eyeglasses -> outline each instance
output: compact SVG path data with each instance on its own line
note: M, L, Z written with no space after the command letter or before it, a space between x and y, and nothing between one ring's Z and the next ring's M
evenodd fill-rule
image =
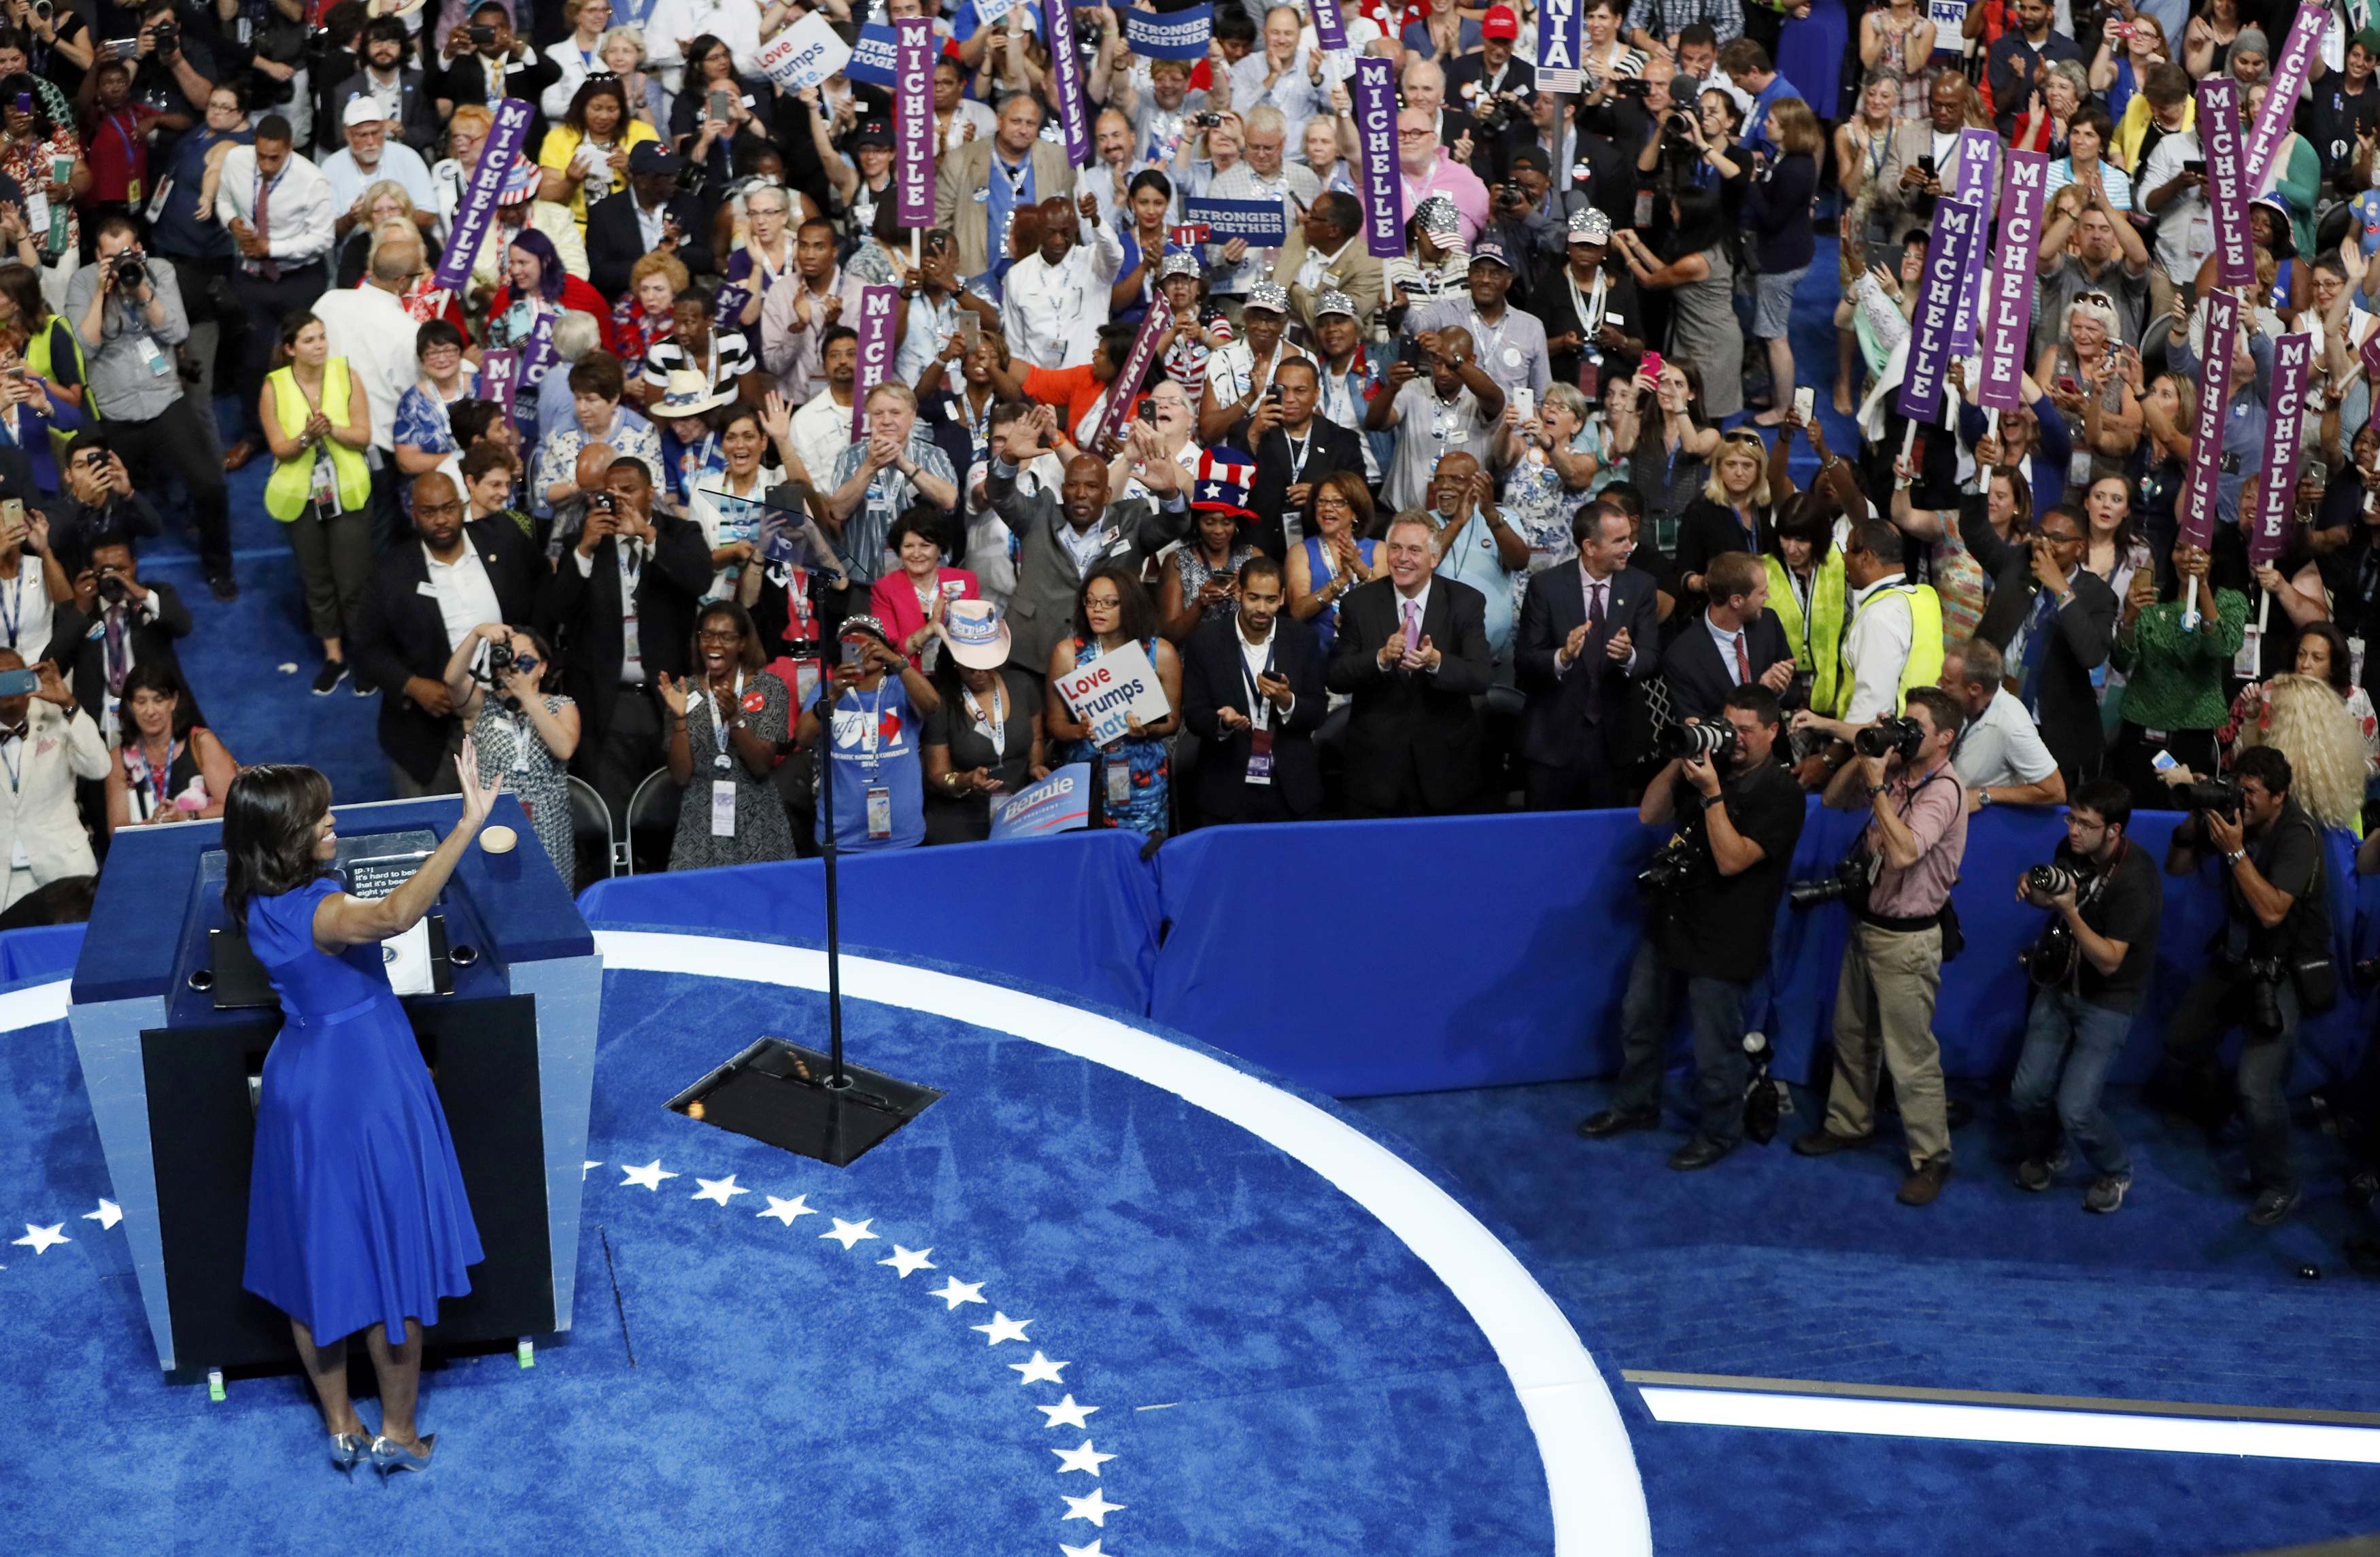
M716 629L705 628L697 633L698 642L733 646L740 644L742 640L742 633L735 628Z
M1427 128L1402 129L1397 132L1399 140L1434 140L1435 132Z

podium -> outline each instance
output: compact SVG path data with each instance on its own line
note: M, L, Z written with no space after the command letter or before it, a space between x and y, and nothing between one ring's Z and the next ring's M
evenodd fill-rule
M283 1018L276 1004L219 1007L218 977L238 982L238 969L215 966L246 952L238 943L211 955L210 932L230 928L222 899L225 865L219 821L121 830L113 841L72 982L68 1017L161 1367L171 1379L194 1380L211 1369L275 1371L298 1366L286 1317L242 1289L256 1078ZM602 968L590 931L515 797L505 794L490 820L512 826L520 843L504 856L470 846L439 899L442 992L403 999L439 1091L487 1259L471 1270L472 1293L444 1303L427 1342L434 1350L569 1331ZM458 817L460 801L443 797L336 807L340 865L430 849Z

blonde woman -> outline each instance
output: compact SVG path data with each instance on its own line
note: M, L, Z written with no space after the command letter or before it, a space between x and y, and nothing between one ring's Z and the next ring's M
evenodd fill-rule
M2272 677L2264 684L2260 713L2235 730L2235 751L2263 745L2278 750L2288 759L2294 776L2290 794L2319 825L2362 833L2362 805L2370 767L2369 751L2362 727L2329 680L2315 675L2293 674ZM2227 765L2237 757L2227 752Z
M668 122L667 97L659 77L645 70L648 54L641 30L635 26L620 26L604 32L597 50L603 64L620 80L633 117L659 130Z
M369 273L371 256L386 228L394 225L418 237L423 249L425 264L434 270L442 248L418 225L415 205L403 185L393 179L382 179L368 185L361 194L367 219L357 224L337 249L334 285L344 289L358 286Z
M1682 511L1674 558L1681 587L1687 595L1702 594L1704 570L1712 558L1728 552L1761 553L1764 529L1772 515L1772 490L1768 471L1768 449L1757 433L1744 427L1721 435L1703 492Z

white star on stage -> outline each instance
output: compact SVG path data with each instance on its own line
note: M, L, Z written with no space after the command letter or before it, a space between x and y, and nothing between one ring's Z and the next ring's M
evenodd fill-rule
M1037 1349L1028 1363L1008 1366L1021 1374L1020 1384L1029 1384L1038 1381L1062 1382L1062 1370L1071 1363L1051 1361Z
M1096 1488L1091 1495L1082 1498L1062 1495L1068 1507L1068 1513L1061 1518L1062 1522L1082 1518L1103 1529L1105 1516L1111 1513L1122 1510L1127 1506L1105 1500L1103 1489Z
M953 1277L947 1278L943 1287L929 1295L942 1299L947 1303L947 1311L953 1311L964 1304L972 1303L980 1305L987 1303L981 1295L985 1283L965 1283Z
M872 1223L872 1218L855 1223L835 1218L832 1230L819 1235L823 1239L837 1240L847 1252L859 1241L875 1239L879 1236L868 1230Z
M1096 1539L1089 1545L1078 1547L1067 1545L1062 1542L1060 1549L1063 1557L1118 1557L1118 1554L1106 1553L1102 1551L1100 1539Z
M1058 1405L1042 1405L1035 1406L1048 1417L1044 1427L1053 1429L1063 1425L1087 1431L1087 1417L1099 1410L1097 1406L1077 1405L1068 1393Z
M698 1191L690 1198L699 1200L711 1200L724 1208L732 1197L752 1192L736 1185L735 1174L731 1174L722 1179L714 1181L698 1176Z
M1026 1341L1026 1326L1035 1321L1026 1320L1013 1320L996 1309L992 1321L988 1324L971 1326L970 1328L988 1336L988 1344L995 1346L1008 1340Z
M74 1241L63 1235L63 1222L43 1228L30 1223L25 1223L26 1235L12 1241L13 1247L30 1247L37 1256L44 1252L51 1246Z
M776 1217L783 1225L790 1226L795 1219L804 1215L820 1214L806 1205L807 1195L800 1195L789 1199L768 1196L769 1209L756 1213L757 1218Z
M918 1270L936 1269L928 1258L931 1251L930 1247L919 1250L909 1250L896 1243L892 1258L876 1261L880 1265L893 1268L899 1277L903 1279Z
M593 1167L603 1165L600 1160L584 1160L582 1163L582 1183Z
M120 1206L103 1197L97 1201L98 1209L91 1212L83 1213L82 1219L100 1222L103 1230L115 1228L122 1219Z
M1095 1453L1091 1440L1087 1439L1078 1450L1071 1451L1050 1451L1061 1460L1058 1475L1080 1471L1099 1478L1099 1465L1119 1456L1111 1454Z
M625 1178L621 1186L638 1186L657 1192L662 1180L682 1176L674 1172L664 1171L661 1168L659 1159L642 1168L624 1168Z

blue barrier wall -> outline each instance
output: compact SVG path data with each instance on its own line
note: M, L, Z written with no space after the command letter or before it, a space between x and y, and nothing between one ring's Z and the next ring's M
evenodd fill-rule
M1144 864L1135 837L1105 833L866 856L843 864L842 932L847 945L977 967L1151 1017L1320 1090L1344 1096L1528 1083L1611 1074L1619 1064L1618 1010L1644 915L1633 876L1662 835L1624 810L1213 829L1177 837ZM2014 901L2016 874L2050 855L2063 830L2056 814L1995 809L1973 817L1957 902L1969 944L1946 970L1937 1029L1950 1076L2002 1079L2014 1066L2029 993L2016 954L2035 940L2047 916ZM822 866L805 861L607 881L580 896L588 920L601 927L695 929L823 941ZM1780 1076L1806 1081L1828 1040L1847 916L1835 906L1806 915L1780 912L1758 1020L1772 1037ZM2155 1063L2164 1018L2204 960L2221 914L2211 865L2196 880L2168 880L2157 970L2116 1077L2138 1081ZM2380 994L2348 988L2339 1009L2307 1024L2295 1080L2301 1089L2342 1074L2358 1061L2380 1011ZM2352 840L2333 834L2328 872L2340 967L2380 952L2380 878L2353 875ZM72 925L0 933L0 984L69 972L84 932ZM1864 819L1814 806L1793 863L1796 880L1820 876L1845 852ZM2160 861L2178 814L2138 813L2136 841Z
M1158 951L1159 902L1155 876L1139 858L1139 836L1102 833L845 857L839 865L841 938L845 945L971 966L1062 990L1090 1003L1146 1013ZM590 887L578 900L588 921L600 928L686 929L754 932L818 943L824 941L822 863L810 860L613 879Z

